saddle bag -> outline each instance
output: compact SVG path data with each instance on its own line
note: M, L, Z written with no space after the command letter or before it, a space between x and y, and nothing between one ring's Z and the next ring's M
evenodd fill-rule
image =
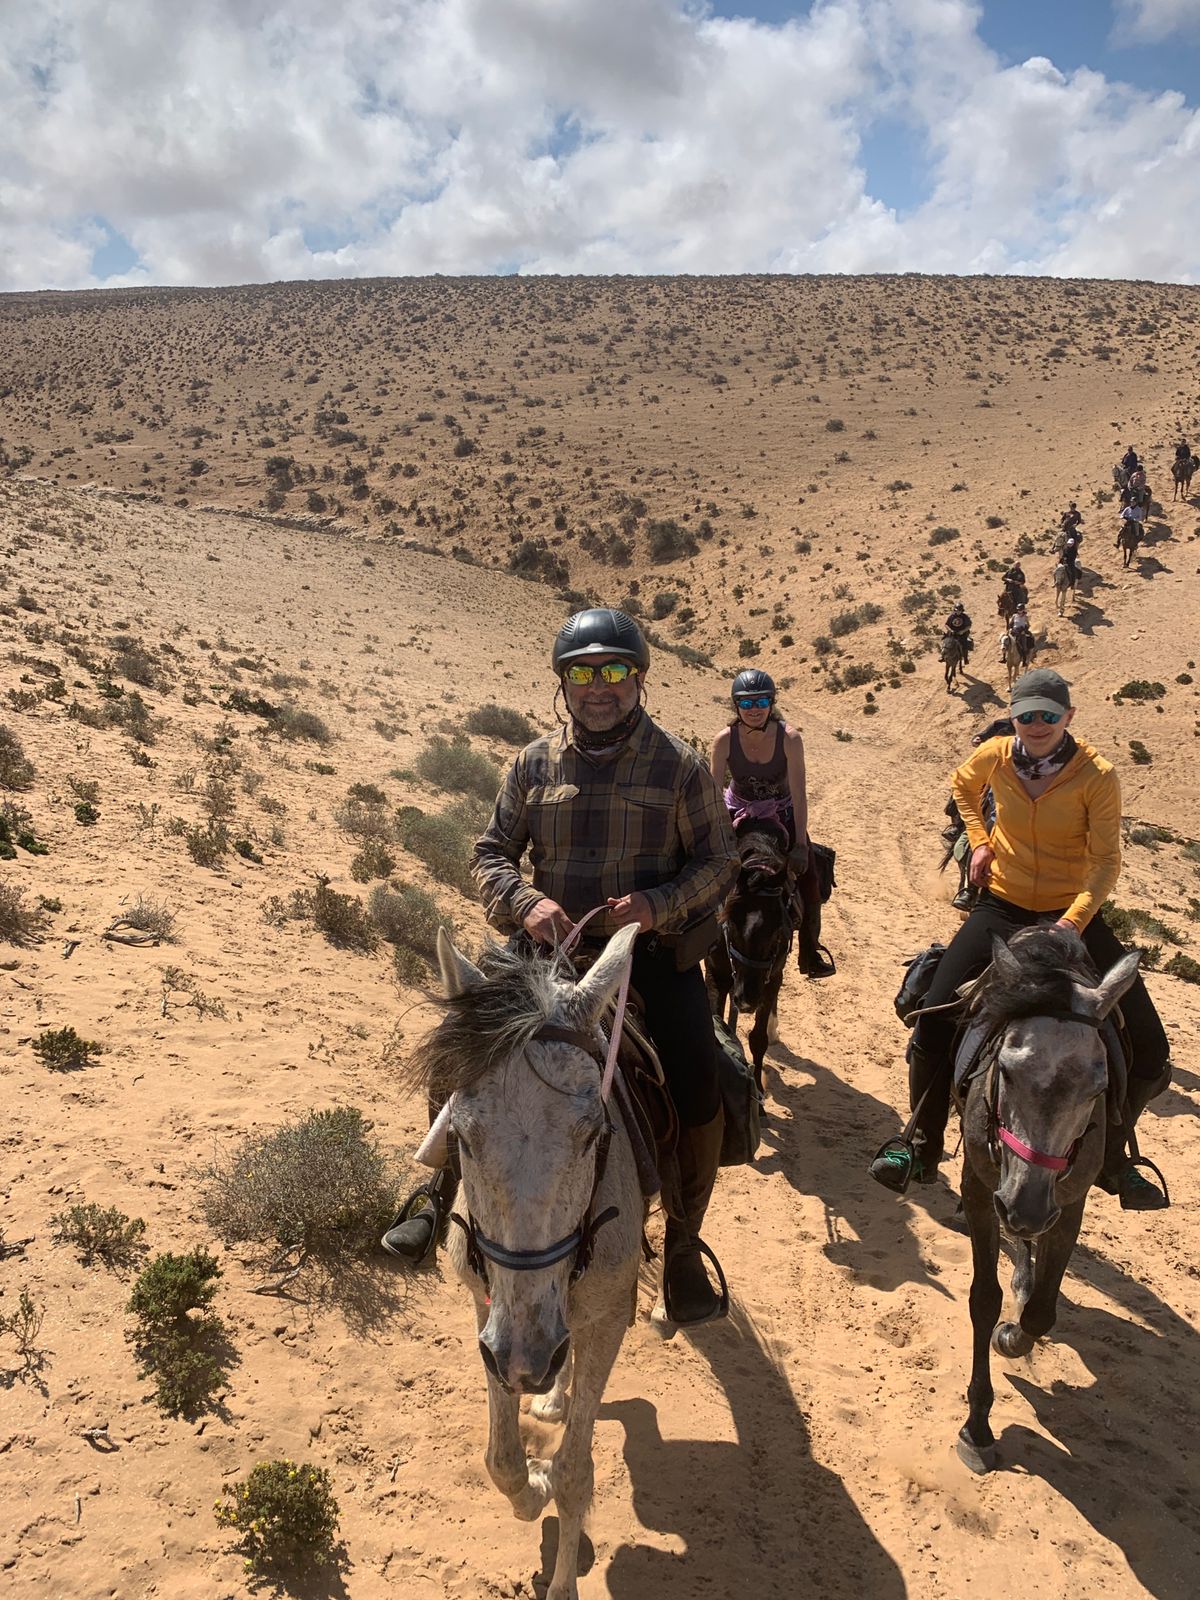
M717 1049L718 1067L724 1114L724 1128L720 1161L721 1167L754 1163L761 1136L761 1121L759 1100L752 1070L737 1038L715 1017L713 1023Z
M719 936L720 925L715 911L687 925L677 932L655 935L658 945L671 953L676 971L683 972L696 966L704 959Z
M811 841L810 846L815 865L819 888L821 903L827 902L837 884L835 873L836 852L832 847Z
M946 948L942 943L935 943L907 961L904 977L894 1000L894 1007L900 1020L908 1027L914 1026L916 1019L911 1014L919 1009L927 994Z

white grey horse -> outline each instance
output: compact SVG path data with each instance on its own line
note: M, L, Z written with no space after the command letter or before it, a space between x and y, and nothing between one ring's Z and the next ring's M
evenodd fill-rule
M602 1037L597 1024L625 969L638 929L629 926L615 934L591 970L579 982L564 959L493 951L486 974L461 954L441 929L437 947L448 1013L426 1042L414 1066L418 1079L451 1099L450 1125L462 1160L462 1204L448 1245L451 1258L474 1298L489 1401L488 1473L522 1520L534 1521L553 1498L559 1514L559 1540L548 1600L576 1600L578 1546L593 1487L592 1435L604 1388L634 1311L645 1205L628 1136L619 1114L601 1096ZM568 1420L559 1448L551 1460L527 1460L519 1432L520 1395L535 1395L531 1410L542 1421Z
M1060 561L1054 569L1053 579L1055 591L1057 614L1061 616L1065 614L1068 591L1073 598L1076 584L1071 568L1065 561Z

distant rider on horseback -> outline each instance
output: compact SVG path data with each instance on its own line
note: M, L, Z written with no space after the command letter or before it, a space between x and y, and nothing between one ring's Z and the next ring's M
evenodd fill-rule
M1067 536L1078 533L1082 526L1082 516L1077 507L1076 502L1072 501L1069 505L1069 509L1063 513L1060 519L1060 530Z
M1033 638L1025 604L1020 604L1009 620L1009 632L1018 653L1018 659L1022 667L1027 663L1032 652Z
M801 732L786 722L775 709L777 688L771 676L758 669L745 669L735 678L731 692L735 718L714 737L711 758L712 775L720 787L727 781L723 796L735 828L747 818L776 822L787 835L789 872L793 885L793 921L798 930L798 967L810 978L828 977L836 968L820 950L821 897L819 877L809 839L805 757Z
M1129 445L1124 456L1122 457L1120 465L1127 474L1132 474L1132 472L1138 468L1139 462L1138 456L1133 446Z
M964 667L969 662L973 641L970 636L972 623L962 601L957 601L945 622L945 631L947 635L959 639L962 643Z
M490 823L474 847L473 873L489 923L505 934L528 938L552 951L585 913L600 903L608 909L589 924L581 946L592 951L618 929L634 923L641 931L633 952L632 979L678 1115L681 1218L668 1217L664 1253L664 1297L673 1321L698 1324L723 1313L704 1266L700 1232L716 1176L722 1144L723 1115L716 1044L699 951L685 954L685 934L712 920L737 875L738 860L728 815L710 775L695 751L652 721L641 702L651 654L638 624L623 611L595 607L570 616L554 641L550 660L569 718L560 730L537 739L519 754L504 780ZM412 1264L426 1259L454 1195L454 1174L445 1169L412 1196L383 1238L384 1249ZM519 868L527 850L532 871L528 882Z
M1192 450L1185 437L1175 446L1175 461L1190 461L1192 454Z

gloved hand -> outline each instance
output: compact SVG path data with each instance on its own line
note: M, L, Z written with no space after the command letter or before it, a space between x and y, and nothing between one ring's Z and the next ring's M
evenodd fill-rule
M788 867L797 878L804 876L808 869L809 855L807 842L797 842L788 853L787 858Z

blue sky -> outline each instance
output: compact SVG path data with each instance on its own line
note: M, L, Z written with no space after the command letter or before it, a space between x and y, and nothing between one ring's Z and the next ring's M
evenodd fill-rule
M8 7L0 41L0 290L151 283L211 284L311 277L440 272L1004 272L1200 281L1200 203L1200 137L1200 0L743 0L338 0L190 0L186 9L148 0L46 0L40 7Z

